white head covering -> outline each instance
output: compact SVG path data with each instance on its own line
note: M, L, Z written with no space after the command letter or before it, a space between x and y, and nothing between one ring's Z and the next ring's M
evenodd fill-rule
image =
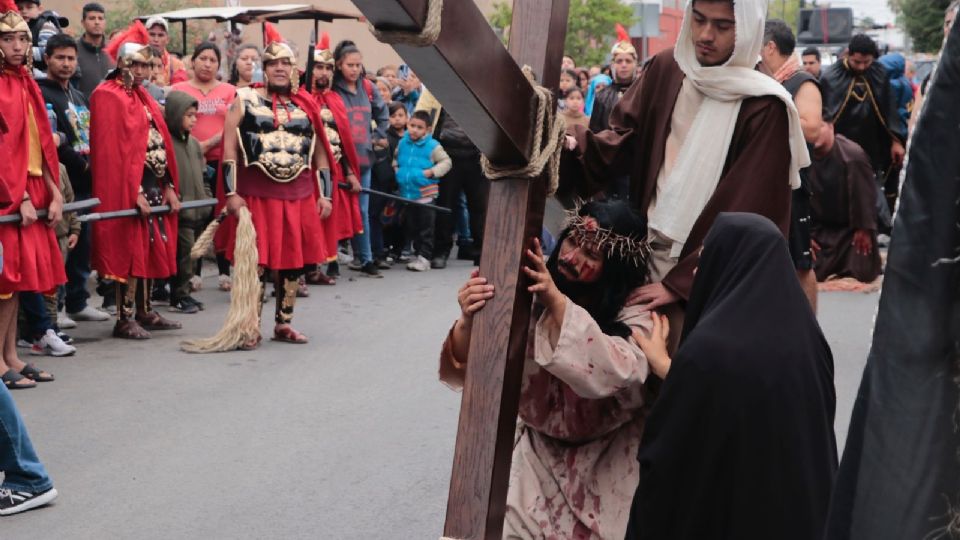
M692 29L692 0L688 0L685 16L675 49L675 60L688 80L705 97L678 155L674 166L658 197L650 218L650 227L669 237L675 244L673 252L678 254L696 221L714 192L721 176L742 101L747 98L768 95L777 97L785 104L789 121L789 143L791 154L789 181L793 190L800 186L799 170L809 165L810 161L797 110L790 95L783 86L755 69L763 43L764 27L767 10L767 0L737 0L733 1L736 26L735 47L731 58L721 66L703 67L696 58Z

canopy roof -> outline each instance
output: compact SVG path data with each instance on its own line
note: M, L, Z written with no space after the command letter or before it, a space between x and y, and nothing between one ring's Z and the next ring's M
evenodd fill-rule
M142 16L137 17L144 21L155 16L164 17L167 21L212 20L220 22L233 22L243 24L262 21L297 20L316 20L330 22L337 19L344 19L363 20L362 15L358 12L351 12L322 9L310 4L278 4L267 6L218 7L199 7Z

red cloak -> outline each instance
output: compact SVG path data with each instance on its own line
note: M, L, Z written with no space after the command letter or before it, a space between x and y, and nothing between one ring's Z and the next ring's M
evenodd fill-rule
M332 199L333 210L325 225L329 253L335 257L337 245L340 240L351 238L363 232L363 225L358 194L339 188L337 184L345 181L346 175L339 163L331 163L330 169L333 180L332 193L328 194ZM360 178L359 162L344 104L340 95L328 89L321 92L314 91L313 95L319 105L324 105L331 111L341 139L341 148L355 178Z
M24 193L28 193L36 209L46 209L53 199L42 177L27 177L30 139L27 107L32 107L40 141L43 161L55 182L59 187L59 163L44 102L39 88L24 67L7 67L0 74L0 110L3 116L3 136L0 142L5 150L0 157L0 193L4 202L17 202L23 199ZM3 247L3 269L0 275L0 296L22 291L48 292L66 281L63 261L54 231L42 219L28 227L12 224L0 225L0 243ZM0 216L19 212L20 204L5 204L0 211Z
M328 162L333 163L333 155L324 130L322 129L323 123L319 108L316 101L305 91L300 90L289 94L289 100L305 112L314 128L315 134L327 157ZM232 253L232 245L235 238L237 222L235 216L228 216L218 229L214 238L215 250L219 253L226 253L229 257ZM217 172L216 195L218 199L217 212L219 213L225 204L226 196L221 167ZM318 239L323 247L318 251L326 252L326 244L325 239L327 235L325 229L329 219L322 221L320 233L322 239ZM319 185L314 181L314 203L320 198ZM261 88L265 86L261 83L252 85L253 88ZM238 160L237 167L243 167L242 160ZM313 163L309 170L314 173ZM335 251L328 255L336 256ZM314 261L306 261L310 264L314 264Z
M93 195L102 201L97 210L101 212L135 208L143 177L149 122L147 112L162 135L167 156L167 169L175 187L179 193L179 178L172 140L158 104L148 95L143 87L136 87L129 93L118 80L108 80L98 86L91 96L90 162L93 179ZM123 281L129 277L148 278L166 278L176 273L177 219L175 215L164 215L162 221L155 216L152 225L146 219L139 217L114 219L97 222L93 227L92 265L101 276Z

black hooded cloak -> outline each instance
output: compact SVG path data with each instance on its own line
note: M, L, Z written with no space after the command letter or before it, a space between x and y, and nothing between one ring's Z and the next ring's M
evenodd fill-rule
M688 305L682 341L647 422L639 452L640 482L633 504L627 538L647 540L770 540L819 540L823 532L837 459L834 429L835 396L832 355L799 284L783 236L771 221L755 214L725 213L719 215L707 236Z

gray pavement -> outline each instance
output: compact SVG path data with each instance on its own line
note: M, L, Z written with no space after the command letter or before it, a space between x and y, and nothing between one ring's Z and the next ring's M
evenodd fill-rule
M52 507L0 519L0 539L239 539L310 538L335 539L435 539L441 534L460 397L436 381L438 347L458 313L454 291L470 272L467 263L452 263L450 268L421 275L396 268L378 280L345 275L335 287L311 287L311 297L298 303L295 324L313 339L306 347L268 342L258 351L197 356L177 351L180 338L211 335L221 324L229 296L216 290L215 278L209 276L197 297L207 303L207 311L199 315L170 315L186 323L183 331L157 335L149 342L122 342L109 338L111 323L84 323L74 332L81 352L69 359L31 358L57 376L57 381L14 393L34 442L62 495ZM821 295L821 321L835 356L838 397L837 430L842 442L866 355L878 294L832 293Z

